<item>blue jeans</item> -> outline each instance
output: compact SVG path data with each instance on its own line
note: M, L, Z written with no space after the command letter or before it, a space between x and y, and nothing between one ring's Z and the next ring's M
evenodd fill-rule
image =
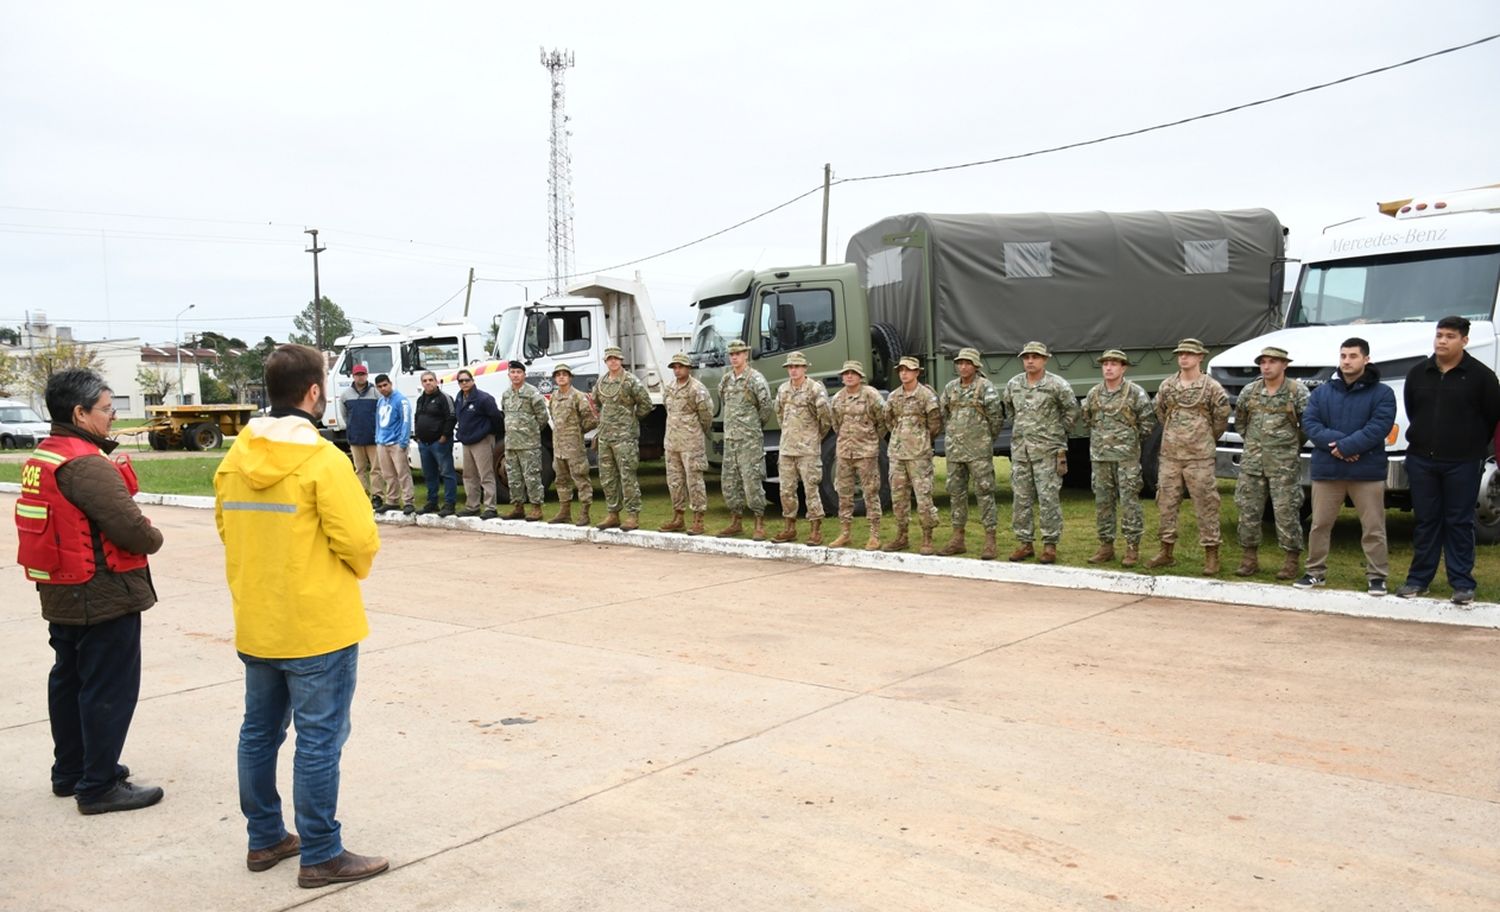
M241 810L246 816L250 850L270 848L286 836L276 778L277 755L290 722L294 722L297 732L293 769L295 824L301 840L301 865L317 865L343 852L337 810L342 748L350 732L350 708L355 688L358 644L323 655L294 659L265 659L239 654L246 670L245 713L238 746L238 772Z
M439 478L444 484L445 503L451 507L456 501L457 480L454 465L452 439L447 442L417 443L422 471L427 488L427 502L437 502Z
M1475 559L1475 511L1483 462L1479 460L1462 461L1430 459L1408 452L1406 464L1414 516L1414 553L1406 584L1426 588L1436 576L1440 554L1445 562L1448 581L1454 590L1475 590L1476 583L1472 575Z

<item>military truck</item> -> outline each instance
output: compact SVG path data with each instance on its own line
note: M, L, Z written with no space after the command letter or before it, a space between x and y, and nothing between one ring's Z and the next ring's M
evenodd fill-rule
M693 295L697 314L692 351L703 381L713 390L727 364L727 342L742 337L752 348L752 363L775 386L787 376L780 362L790 350L801 350L812 363L808 375L836 390L845 359L864 361L872 385L888 391L898 383L894 364L904 355L915 355L925 365L924 381L939 389L956 376L951 358L962 347L976 347L983 355L985 373L1000 386L1021 370L1018 352L1027 341L1039 340L1054 352L1047 368L1069 380L1080 399L1100 377L1095 358L1108 348L1123 348L1132 358L1130 377L1151 392L1177 369L1172 349L1181 337L1198 337L1213 354L1275 328L1280 320L1285 260L1285 232L1274 213L1257 209L1227 211L1031 214L908 214L886 217L851 237L843 264L738 271L703 282ZM824 444L824 502L832 502L832 435ZM775 481L779 429L766 432L768 479ZM1071 442L1070 464L1087 467L1087 439ZM1142 455L1152 480L1159 440L1153 437ZM722 457L722 421L715 421L711 461ZM996 455L1009 454L1009 430L995 440ZM1070 483L1088 485L1087 469L1069 473Z

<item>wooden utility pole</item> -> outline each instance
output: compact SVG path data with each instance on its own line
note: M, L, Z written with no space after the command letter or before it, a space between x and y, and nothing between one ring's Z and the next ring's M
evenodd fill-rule
M831 176L831 163L825 163L824 170L823 204L822 215L821 248L821 255L820 264L827 265L828 229L828 220L830 200Z
M474 267L470 267L469 271L468 282L465 295L465 301L463 313L464 318L467 319L470 309L470 304L475 275L475 271Z
M318 229L308 229L303 232L312 236L312 246L305 251L313 254L314 276L314 292L313 307L315 326L315 346L320 353L324 351L321 320L321 300L318 261L318 254L324 251L327 247L319 247L317 241Z

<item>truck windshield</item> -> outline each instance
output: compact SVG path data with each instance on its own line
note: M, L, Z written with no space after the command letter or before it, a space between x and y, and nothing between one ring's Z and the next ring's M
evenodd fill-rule
M519 344L518 333L521 327L524 308L516 307L502 312L496 320L496 331L493 357L498 360L507 360L519 354Z
M348 348L338 370L341 375L351 376L354 365L362 363L366 366L371 377L381 373L391 373L393 366L393 355L391 346L365 346L355 345Z
M1487 321L1491 317L1500 283L1500 248L1474 248L1462 250L1427 252L1313 264L1304 269L1286 326L1413 322L1434 322L1449 314Z
M750 299L746 296L699 303L699 316L693 339L693 355L706 362L724 363L727 357L727 347L729 342L736 339L745 339Z

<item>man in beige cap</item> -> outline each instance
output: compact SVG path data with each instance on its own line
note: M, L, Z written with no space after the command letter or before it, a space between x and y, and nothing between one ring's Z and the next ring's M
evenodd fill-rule
M599 417L599 429L595 439L599 471L606 498L607 517L596 527L600 529L620 528L623 532L638 529L638 517L641 506L641 493L638 479L639 445L639 421L654 409L647 390L634 374L623 369L623 353L617 346L609 346L603 353L608 372L597 381L591 393L591 401Z
M706 442L711 425L713 410L710 394L704 385L691 375L692 362L685 353L679 352L669 360L675 381L666 386L663 396L666 412L666 425L664 442L667 482L674 513L673 518L659 527L662 532L686 531L691 535L703 534L707 499L704 474L707 467ZM687 509L693 512L693 524L688 528L684 520Z
M1258 551L1262 535L1262 519L1267 498L1271 501L1279 545L1286 556L1276 578L1289 581L1298 578L1303 539L1300 511L1303 500L1299 454L1303 442L1301 420L1309 399L1309 392L1301 382L1284 374L1291 359L1284 349L1266 346L1256 360L1261 376L1242 391L1234 408L1236 430L1243 439L1243 451L1234 497L1238 515L1237 535L1243 554L1235 575L1250 576L1259 572Z
M1137 564L1144 522L1139 496L1142 487L1141 444L1154 430L1156 419L1150 397L1143 388L1124 377L1130 361L1124 351L1110 348L1098 359L1103 380L1090 389L1083 402L1083 418L1090 433L1091 485L1095 495L1096 520L1099 548L1088 560L1091 565L1114 561L1117 508L1119 515L1118 529L1125 539L1125 552L1120 565L1131 568Z
M966 553L965 531L971 477L986 536L986 547L981 559L993 560L996 555L994 538L997 525L993 452L993 441L1003 427L1004 409L998 389L983 375L981 357L976 349L965 346L953 357L958 376L946 385L940 400L941 414L945 428L945 455L947 466L947 491L949 495L953 533L948 543L939 553L947 556Z
M555 475L555 486L559 500L558 512L547 522L555 524L572 522L572 500L576 497L583 508L576 525L586 526L591 522L590 513L593 490L590 480L585 435L598 426L598 417L589 399L572 384L572 372L568 364L558 363L554 369L552 376L555 387L548 402L552 426L553 460Z
M854 505L856 476L863 491L869 528L865 550L880 550L881 497L881 480L878 460L880 439L886 431L886 406L879 393L864 384L865 374L861 362L850 360L844 363L841 373L843 387L831 400L833 427L837 433L835 485L839 500L840 536L829 545L834 549L850 544Z
M774 401L767 381L759 371L749 366L749 347L743 340L735 339L727 347L731 368L722 375L718 392L724 427L724 442L721 482L723 496L731 515L730 524L715 534L719 537L732 537L742 534L742 517L747 508L754 516L753 539L764 540L765 479L764 428L774 415Z
M823 382L807 380L808 362L801 351L789 353L783 364L790 378L779 387L776 398L776 411L781 430L778 458L778 469L784 529L772 538L776 543L796 541L797 489L800 481L807 503L806 514L811 528L807 545L822 545L821 524L825 514L819 487L823 479L822 440L832 428L832 416L828 394Z
M1011 453L1013 505L1013 530L1019 543L1008 559L1019 562L1035 555L1034 540L1038 525L1043 545L1039 561L1047 564L1054 563L1063 525L1060 501L1061 480L1067 471L1068 434L1079 415L1079 405L1069 382L1045 369L1051 353L1043 343L1032 340L1019 353L1024 370L1010 379L1001 395L1002 405L1012 421ZM993 550L992 543L987 539L986 550Z
M1199 539L1204 551L1203 575L1217 575L1220 570L1220 499L1214 473L1215 443L1227 428L1230 410L1227 394L1218 382L1201 371L1207 350L1198 339L1182 339L1175 350L1180 371L1162 382L1155 401L1155 413L1163 428L1157 487L1161 550L1146 566L1154 570L1175 564L1174 553L1178 519L1184 485L1191 495L1197 519Z
M897 369L902 385L889 395L886 405L891 430L888 449L891 496L897 524L897 537L883 548L886 552L904 551L908 546L909 513L913 494L916 500L918 520L922 533L921 554L934 554L932 538L937 518L933 497L934 481L933 442L943 429L940 406L935 391L929 386L918 382L923 369L917 357L907 356L899 360Z

